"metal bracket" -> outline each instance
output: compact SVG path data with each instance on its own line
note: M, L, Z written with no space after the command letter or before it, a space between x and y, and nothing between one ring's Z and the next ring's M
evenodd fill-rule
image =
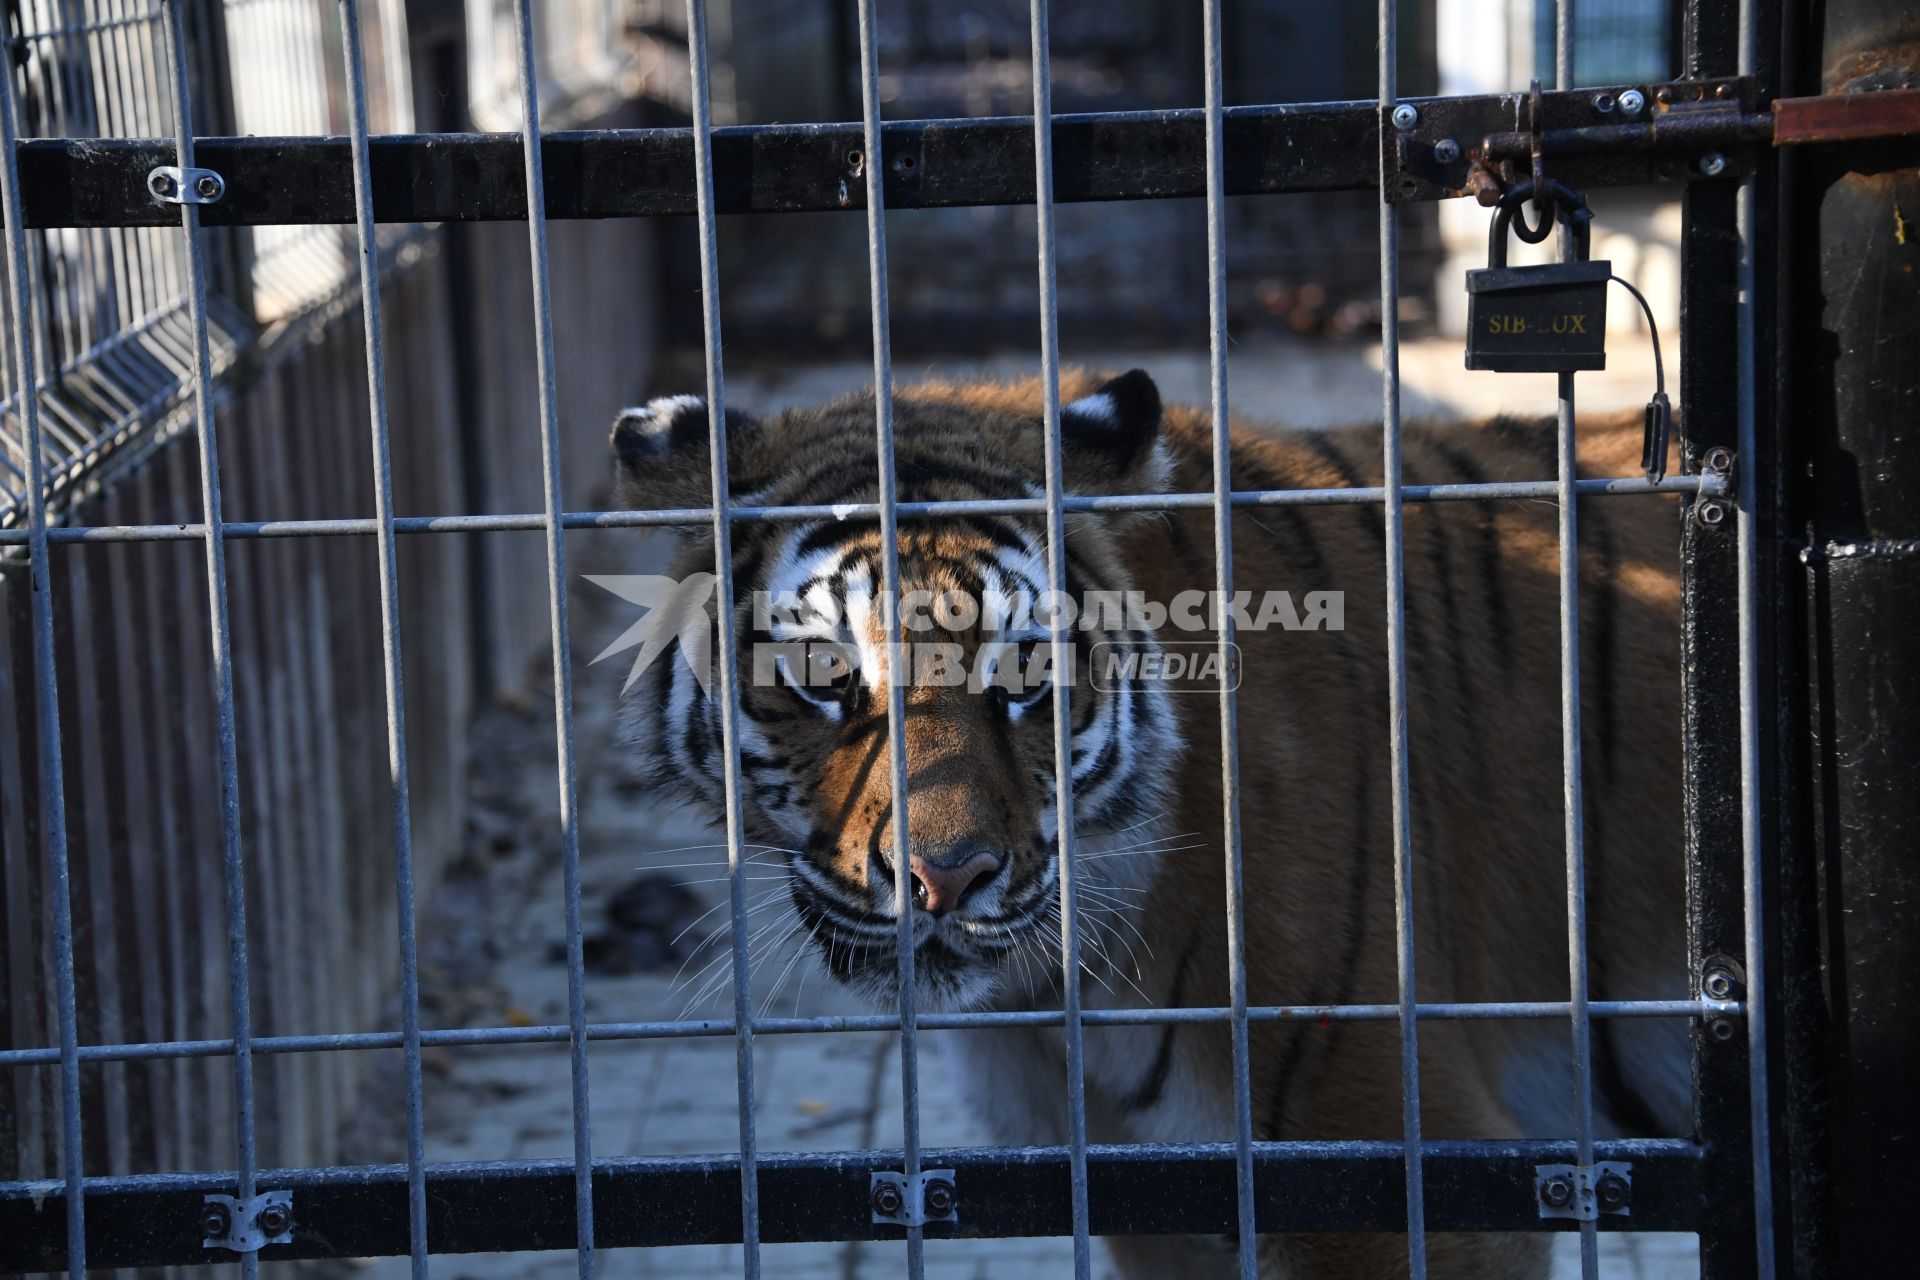
M955 1172L950 1169L924 1170L914 1179L895 1171L875 1171L870 1176L870 1198L873 1222L913 1227L935 1222L958 1222Z
M150 193L157 201L176 204L211 204L219 202L225 195L225 181L219 173L211 169L170 166L159 166L150 171L147 178L147 186Z
M1558 1164L1536 1166L1536 1195L1540 1218L1593 1221L1603 1214L1629 1217L1631 1208L1632 1164L1624 1161L1601 1161L1589 1166Z
M204 1197L200 1223L203 1234L202 1247L241 1253L257 1252L268 1244L292 1243L293 1202L291 1190L262 1192L247 1200L219 1194L209 1194Z
M1528 180L1535 145L1557 179L1578 190L1676 180L1741 176L1753 170L1753 148L1772 138L1772 118L1761 110L1759 83L1750 76L1542 93L1537 117L1526 93L1415 99L1382 111L1380 125L1386 201L1394 204L1470 195L1490 206L1511 186Z

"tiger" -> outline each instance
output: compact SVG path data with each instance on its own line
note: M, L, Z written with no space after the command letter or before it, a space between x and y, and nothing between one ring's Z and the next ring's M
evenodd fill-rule
M1215 516L1206 501L1138 501L1213 490L1211 413L1164 403L1148 373L1062 372L1058 416L1065 598L1178 603L1187 610L1084 608L1054 664L1054 615L908 611L907 598L1048 595L1046 398L1040 382L925 382L892 395L894 466L900 503L1028 501L897 522L900 648L889 650L873 393L766 417L725 410L730 503L818 508L820 518L731 524L740 821L745 839L781 852L791 904L827 972L883 1009L897 1008L899 911L913 912L915 998L919 1009L1060 1009L1062 960L1055 685L1070 718L1070 828L1084 1008L1226 1007L1231 999L1219 679L1161 680L1173 654L1219 654L1217 626L1233 616L1246 999L1254 1006L1392 1004L1398 999L1385 529L1380 503L1235 503L1230 520L1233 588L1288 593L1292 604L1190 603L1216 586ZM1556 503L1475 499L1403 506L1407 807L1415 991L1421 1001L1566 1001L1570 990L1564 849ZM1677 499L1579 499L1580 692L1590 987L1593 999L1686 997L1680 779ZM1255 1021L1248 1029L1252 1136L1263 1141L1402 1137L1398 1023L1332 1018ZM1575 1081L1567 1022L1539 1018L1418 1023L1423 1138L1571 1137ZM1084 1028L1085 1130L1093 1143L1233 1141L1238 1108L1229 1025L1211 1021ZM960 1090L997 1141L1058 1144L1068 1141L1063 1029L1025 1024L951 1033ZM657 662L625 695L625 739L659 782L719 822L727 809L720 687L680 662ZM1686 1032L1676 1020L1637 1018L1593 1022L1594 1119L1601 1137L1690 1133ZM679 395L620 412L611 431L618 503L632 509L701 508L712 502L709 411L703 398ZM1234 491L1329 490L1383 484L1382 425L1290 430L1233 420L1227 436ZM1400 436L1406 484L1552 478L1558 457L1553 424L1500 416L1473 423L1408 422ZM1261 1235L1261 1276L1345 1280L1406 1274L1403 1235ZM1427 1260L1436 1280L1546 1275L1544 1235L1434 1233ZM1114 1265L1127 1277L1238 1275L1230 1239L1108 1235ZM1583 420L1577 436L1583 475L1626 475L1641 457L1638 417ZM909 906L897 900L887 681L903 687ZM686 533L678 573L713 569L713 534ZM973 671L927 674L908 655L929 643Z

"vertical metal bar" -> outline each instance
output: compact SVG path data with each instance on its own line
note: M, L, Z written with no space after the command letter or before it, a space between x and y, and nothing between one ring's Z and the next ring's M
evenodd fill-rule
M220 776L228 957L232 1023L237 1195L244 1200L256 1194L254 1093L245 878L241 845L231 637L218 453L208 332L207 274L198 205L180 205L193 346L194 390L205 535L205 549ZM165 0L176 120L177 165L193 167L192 102L187 57L185 0ZM253 1280L258 1271L257 1255L247 1252L240 1257L243 1277Z
M1224 102L1220 0L1205 0L1203 12L1210 387L1212 424L1214 537L1219 665L1221 676L1219 708L1232 1063L1235 1115L1238 1257L1241 1280L1257 1280L1258 1264L1245 942L1244 862L1238 791L1239 769L1236 686L1230 677L1235 622L1225 603L1232 598L1231 436L1227 378L1228 319L1225 292L1224 166L1223 147Z
M1382 318L1383 510L1386 563L1386 622L1389 668L1390 768L1392 776L1392 814L1403 1145L1409 1275L1424 1280L1427 1264L1416 998L1416 924L1414 915L1407 715L1407 673L1402 466L1402 434L1398 334L1399 272L1399 231L1397 209L1387 201L1386 186L1390 177L1383 158L1380 173L1379 239ZM1397 0L1380 0L1378 12L1379 44L1378 82L1383 128L1397 99Z
M1588 969L1580 708L1577 468L1574 374L1558 374L1557 443L1561 691L1563 746L1563 795L1576 1160L1582 1167L1593 1164L1593 1130L1591 1032L1588 1005ZM1573 88L1573 42L1575 18L1573 0L1556 0L1555 59L1557 89ZM1580 1222L1582 1280L1598 1280L1597 1224L1591 1218ZM1557 241L1562 261L1573 261L1577 250L1571 226L1562 225Z
M1079 918L1075 872L1070 683L1056 679L1052 690L1056 792L1056 836L1061 902L1062 981L1075 1271L1076 1280L1087 1280L1091 1265L1088 1195ZM1066 591L1066 551L1063 508L1064 488L1059 392L1058 304L1056 282L1048 0L1032 0L1030 12L1036 171L1036 211L1041 325L1048 575L1049 590L1062 599ZM1072 645L1060 609L1049 620L1052 669L1067 672Z
M567 939L568 1007L575 1173L576 1250L580 1280L593 1280L595 1261L579 839L564 534L560 519L564 507L561 485L541 131L530 0L515 0L519 85L523 100L523 129L532 292L535 319L553 685Z
M34 324L18 161L19 130L11 69L0 75L0 193L7 232L6 257L13 336L11 356L16 370L24 459L42 815L46 832L60 1058L62 1169L65 1184L68 1275L79 1280L86 1271L84 1177L71 899L61 732L45 503L44 452L41 437L33 336Z
M746 878L748 865L743 844L740 781L738 668L731 547L731 510L718 287L717 228L713 189L710 59L705 0L688 0L688 36L695 145L697 218L701 257L702 313L708 396L716 586L718 681L722 707L723 784L728 855L730 939L734 982L734 1019L741 1182L743 1274L749 1280L760 1276L757 1138ZM870 156L868 169L877 167L877 158Z
M897 481L895 462L884 191L884 162L872 0L859 0L857 21L861 71L861 92L874 367L885 638L887 661L888 748L897 930L904 1175L911 1181L919 1176L921 1165L915 959L917 924L913 903L907 797L909 780L905 742L905 694L911 666L903 643L897 523ZM907 1227L908 1276L918 1280L924 1269L924 1233L919 1226Z
M1773 1224L1766 1025L1766 962L1762 908L1762 847L1758 609L1758 562L1756 508L1759 486L1755 396L1756 250L1755 225L1757 176L1750 174L1741 180L1735 209L1738 236L1736 374L1737 459L1745 474L1736 494L1741 798L1741 826L1751 1147L1757 1280L1772 1280L1776 1267ZM1752 0L1739 0L1738 69L1741 75L1755 75L1758 58L1757 22Z
M393 508L392 462L387 401L377 239L368 151L368 124L364 58L358 0L340 0L349 101L370 422L383 629L383 656L401 972L401 1008L405 1080L409 1195L409 1247L412 1276L421 1280L428 1274L428 1255L418 967L406 725Z

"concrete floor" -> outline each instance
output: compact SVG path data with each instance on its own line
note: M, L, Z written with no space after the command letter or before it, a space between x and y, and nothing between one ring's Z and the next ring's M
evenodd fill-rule
M644 868L685 879L706 905L723 903L725 851L718 835L681 813L651 807L614 741L611 710L625 664L585 665L608 636L631 621L615 599L584 586L578 595L576 688L583 893L587 921L599 920L608 896ZM488 785L507 794L516 818L495 871L507 889L490 895L480 931L494 939L491 987L465 1020L480 1023L564 1023L567 977L549 951L562 938L563 894L552 846L552 748L539 742L543 713L526 715L529 739ZM596 1156L699 1154L735 1150L738 1130L733 1041L717 1037L595 1043L590 1050L592 1146ZM755 1044L758 1140L763 1151L841 1150L899 1143L898 1037L885 1033L761 1037ZM435 1050L427 1060L428 1159L434 1161L572 1157L571 1098L565 1045ZM1251 419L1279 417L1278 406L1303 425L1355 419L1378 411L1378 351L1325 345L1267 344L1235 348L1230 372L1236 409ZM1457 343L1410 343L1403 356L1407 412L1447 416L1492 411L1551 413L1551 378L1462 373ZM725 975L724 906L706 918L714 937L676 982L673 971L588 978L588 1017L602 1021L726 1014L730 997L717 986L700 999L708 956ZM927 1273L936 1279L1071 1276L1069 1241L930 1242ZM765 1274L788 1280L853 1280L904 1273L900 1244L771 1245L763 1254ZM787 943L757 966L756 993L764 1013L807 1015L860 1011ZM734 373L729 393L742 407L768 409L837 394L867 381L866 365L847 364ZM611 1280L696 1280L740 1274L737 1245L604 1252L598 1274ZM922 1033L922 1126L928 1145L979 1145L987 1136L955 1100L945 1032ZM1608 1236L1601 1271L1611 1280L1667 1280L1694 1273L1691 1236ZM467 1280L575 1276L571 1253L435 1258L434 1275ZM1598 408L1638 405L1651 389L1646 351L1618 342L1612 372L1582 377L1583 402ZM1205 401L1205 353L1169 352L1089 361L1118 369L1138 364L1156 375L1168 400ZM630 541L580 543L575 574L635 572ZM902 365L902 381L922 372L1019 375L1033 363L1023 355L957 365ZM1561 1236L1554 1278L1579 1274L1573 1239ZM404 1259L364 1263L373 1276L404 1276ZM772 873L755 891L779 885Z

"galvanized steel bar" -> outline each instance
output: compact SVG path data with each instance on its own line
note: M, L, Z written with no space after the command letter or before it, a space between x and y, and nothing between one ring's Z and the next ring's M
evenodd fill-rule
M1747 480L1736 489L1737 578L1739 673L1741 823L1747 1028L1756 1280L1773 1280L1777 1266L1773 1229L1771 1147L1767 1059L1766 990L1767 959L1764 939L1761 743L1757 497L1760 486L1756 417L1756 230L1757 176L1742 178L1735 204L1738 247L1736 324L1737 398L1736 402L1737 464L1745 470ZM1758 62L1757 20L1752 0L1739 0L1738 69L1742 75L1753 75Z
M744 1276L754 1280L760 1275L758 1164L749 941L740 771L737 636L735 628L729 480L713 181L709 48L705 0L687 0L688 44L691 71L704 353L708 394L710 469L717 620L717 690L723 711L721 730L729 890L730 939L736 1036L736 1064Z
M1399 284L1398 212L1386 196L1391 177L1383 154L1380 172L1379 249L1381 284L1384 523L1389 703L1389 752L1392 789L1392 817L1402 1119L1409 1273L1415 1280L1426 1276L1427 1259L1416 1002L1416 923L1413 905L1413 858L1409 820L1410 798L1407 713L1407 672L1402 463L1402 436L1398 332ZM1389 117L1397 105L1397 0L1379 0L1378 88L1383 128L1394 127Z
M45 451L41 432L31 281L23 219L18 158L19 129L11 68L0 79L0 180L7 235L5 253L12 326L12 352L22 430L29 582L41 805L48 857L47 895L51 922L60 1079L61 1170L66 1190L67 1269L72 1280L80 1280L86 1269L84 1171L70 870L58 680L54 643L54 610L46 519Z
M198 204L184 203L180 212L193 338L194 399L205 532L204 539L216 711L231 1017L236 1048L233 1057L236 1195L243 1200L256 1195L254 1090L245 877L240 831L237 752L227 572L221 510L221 492L208 326L208 274ZM184 169L194 165L191 91L187 60L185 0L166 0L167 29L175 107L177 164ZM255 1254L240 1255L243 1278L253 1280L258 1270Z
M379 253L368 152L367 100L359 0L340 0L358 217L359 268L368 391L383 633L382 650L400 958L400 997L406 1101L406 1135L409 1188L409 1231L411 1274L421 1280L429 1274L418 957L398 573L393 518L393 484L379 276Z
M1060 927L1067 1108L1075 1278L1087 1280L1091 1273L1079 920L1075 868L1071 705L1072 685L1056 677L1069 669L1072 642L1060 610L1049 619L1053 688L1056 836L1061 915ZM1066 546L1064 526L1064 469L1060 412L1058 318L1055 258L1050 60L1048 0L1030 0L1030 34L1034 107L1035 199L1040 307L1048 587L1057 600L1066 596Z
M1557 480L1402 486L1402 502L1481 501L1526 501L1556 497L1559 491ZM1576 491L1583 497L1677 494L1719 497L1731 492L1725 477L1715 475L1671 475L1654 485L1641 477L1577 480ZM378 535L379 521L361 518L228 522L222 526L227 539ZM1384 487L1240 490L1227 495L1234 507L1365 505L1385 502ZM205 536L203 523L50 527L47 535L52 543L100 542L197 541ZM713 508L563 512L560 524L567 529L652 527L709 524L714 517ZM393 523L397 533L537 531L545 527L546 516L535 513L399 517ZM1062 509L1070 513L1163 511L1212 508L1213 493L1067 496ZM975 515L1044 515L1045 499L980 499L895 504L900 518L921 519ZM728 519L736 523L876 519L881 509L877 503L729 508ZM23 530L0 530L0 545L26 545Z
M1558 462L1558 569L1560 600L1561 713L1563 746L1563 797L1576 1159L1580 1165L1591 1165L1594 1138L1593 1079L1588 990L1588 959L1580 707L1577 458L1574 374L1559 373L1556 439ZM1574 0L1556 0L1555 60L1557 89L1570 90L1574 83ZM1580 1223L1582 1280L1598 1280L1598 1225L1589 1217ZM1557 240L1561 261L1572 261L1577 253L1572 228L1563 222Z
M1746 1002L1702 999L1594 1001L1588 1005L1591 1017L1716 1019L1745 1016ZM250 1043L255 1055L399 1048L405 1044L403 1032L372 1032L255 1037ZM1415 1005L1416 1016L1424 1020L1565 1019L1572 1009L1568 1001L1437 1003ZM424 1029L420 1037L424 1046L448 1047L562 1042L572 1033L566 1025ZM664 1039L732 1035L735 1023L728 1019L588 1023L588 1040ZM1403 1012L1397 1004L1248 1006L1248 1022L1397 1021ZM1197 1007L1082 1010L1086 1026L1148 1026L1229 1022L1237 1016L1230 1007ZM78 1047L80 1062L220 1056L234 1051L229 1038ZM812 1017L756 1018L750 1025L755 1035L898 1031L899 1019L892 1015L829 1015ZM922 1031L1063 1025L1059 1011L977 1011L918 1014L916 1021ZM0 1067L53 1065L61 1061L58 1047L0 1050Z
M1216 619L1220 675L1219 716L1222 780L1222 823L1229 974L1230 1028L1235 1129L1237 1250L1241 1280L1257 1280L1258 1270L1244 897L1244 855L1239 806L1239 756L1236 685L1232 679L1235 621L1223 604ZM1227 376L1228 315L1225 292L1224 163L1224 102L1220 0L1205 0L1203 26L1206 132L1210 409L1212 421L1213 503L1216 601L1227 602L1233 597L1231 432Z
M595 1270L589 1087L587 1052L578 816L564 530L559 519L563 508L553 349L551 305L537 72L530 0L515 0L519 86L523 99L523 145L526 181L541 441L550 634L565 905L570 1059L575 1182L574 1195L578 1272L582 1280L592 1280Z
M912 892L908 806L909 771L905 744L906 690L912 667L902 642L901 587L898 551L897 502L883 155L878 60L871 0L858 0L857 27L860 67L876 426L884 636L887 655L887 737L895 902L902 1103L903 1172L910 1183L921 1174L921 1147L915 965L918 927ZM924 1272L924 1229L911 1224L906 1227L907 1273L914 1280Z

